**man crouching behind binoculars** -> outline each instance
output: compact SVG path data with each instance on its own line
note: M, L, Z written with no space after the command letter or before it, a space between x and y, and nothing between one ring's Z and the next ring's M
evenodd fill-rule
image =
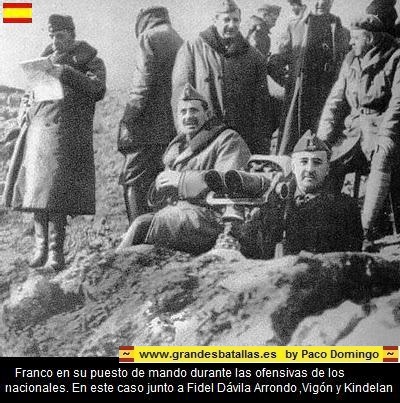
M196 254L205 253L213 247L240 250L245 257L267 259L287 254L296 254L303 250L315 253L357 250L361 249L362 235L360 212L352 199L348 196L331 194L324 186L329 169L330 151L324 143L309 132L300 139L293 152L291 163L282 167L282 159L290 157L262 156L250 156L249 148L239 134L225 125L211 119L206 99L188 83L182 92L177 108L177 120L178 134L168 146L163 157L165 168L157 177L148 194L148 201L153 211L138 217L133 221L117 249L117 253L130 245L147 243ZM242 170L247 165L248 171Z
M241 252L247 257L267 259L290 254L297 254L303 250L314 253L324 253L336 251L350 251L361 250L362 242L362 231L360 213L356 203L348 196L343 194L337 195L330 192L326 186L326 180L329 170L330 149L309 131L299 141L293 151L291 161L291 174L288 178L278 167L259 158L251 158L249 162L249 171L231 170L223 174L216 171L209 171L205 177L206 183L214 193L214 197L207 200L212 204L217 204L219 198L230 199L236 208L237 220L239 221L245 209L247 213L243 224L234 234L239 240ZM228 220L235 221L235 212L230 211Z

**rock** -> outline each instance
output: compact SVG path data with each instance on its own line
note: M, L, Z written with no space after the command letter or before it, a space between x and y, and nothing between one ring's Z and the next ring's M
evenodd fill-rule
M347 300L337 308L333 309L327 310L321 315L309 317L302 321L294 332L290 341L289 345L305 345L309 346L316 345L336 345L344 337L351 333L360 321L368 315L361 305L357 305Z
M396 292L388 296L374 299L370 301L371 310L371 314L360 322L358 324L352 332L337 343L339 345L397 345L400 338L400 292Z
M30 276L19 288L12 287L11 294L4 305L4 322L7 330L17 330L20 335L35 340L28 352L18 342L7 340L2 351L29 354L67 356L117 356L119 345L312 345L349 343L353 345L376 343L378 333L385 328L385 344L396 344L398 338L400 273L398 261L389 261L378 256L359 253L335 253L323 255L302 254L268 261L246 259L239 253L213 251L197 257L149 245L137 245L116 254L111 251L78 255L68 269L48 280L42 276Z
M9 329L16 330L21 330L28 326L33 326L46 320L52 316L65 311L71 310L76 306L76 301L65 294L57 283L51 281L41 275L36 274L28 278L24 283L11 287L10 298L3 303L3 322Z

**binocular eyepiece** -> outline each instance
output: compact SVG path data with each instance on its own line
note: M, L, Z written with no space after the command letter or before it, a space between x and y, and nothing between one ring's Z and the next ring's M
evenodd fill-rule
M237 170L230 170L225 173L214 170L210 170L205 175L204 179L209 189L219 196L226 196L236 198L257 198L262 196L269 190L273 183L276 183L271 176L272 175L261 172L255 172L251 173ZM286 198L288 194L288 184L282 181L278 181L275 187L275 192L282 198ZM278 175L283 175L278 173Z

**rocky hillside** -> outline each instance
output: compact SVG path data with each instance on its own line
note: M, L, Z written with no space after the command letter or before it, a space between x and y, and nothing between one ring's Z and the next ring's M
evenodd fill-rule
M120 345L288 345L396 345L400 337L400 247L396 236L382 239L380 254L349 253L322 255L303 254L270 261L246 260L238 252L214 251L198 257L145 245L133 247L119 254L113 252L127 226L118 178L122 160L116 149L116 127L126 100L126 93L111 90L97 108L94 139L97 176L97 214L93 217L78 217L69 220L66 245L68 268L57 276L47 268L29 269L28 260L33 243L31 216L12 212L0 212L0 356L116 356ZM4 142L0 149L4 153Z

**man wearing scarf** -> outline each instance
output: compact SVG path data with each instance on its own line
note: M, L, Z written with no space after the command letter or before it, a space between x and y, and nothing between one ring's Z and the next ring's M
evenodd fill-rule
M188 82L198 91L205 96L212 114L238 132L246 142L253 154L267 154L269 150L270 140L272 132L270 121L271 117L266 67L263 56L257 51L244 39L239 30L241 19L241 11L233 0L218 0L215 12L214 24L200 34L196 40L184 43L177 55L173 72L172 87L172 111L176 113L177 100L181 93L184 85Z
M148 243L196 254L204 252L212 248L223 228L218 219L218 211L207 205L204 199L210 190L204 179L206 173L210 170L225 172L231 169L243 169L250 157L250 152L245 142L238 133L219 121L211 119L206 99L187 82L178 100L177 107L177 122L178 134L172 141L167 148L163 158L164 170L156 178L153 190L150 194L149 202L155 206L155 212L142 215L134 220L124 237L117 251L121 250L133 244Z
M374 240L378 235L375 228L386 201L398 162L400 122L400 49L394 38L386 32L387 25L374 15L367 14L354 21L351 26L351 39L352 51L347 55L340 72L338 80L333 88L323 111L318 131L318 137L333 146L333 151L340 157L337 164L331 170L332 176L341 188L345 174L349 172L369 172L362 214L362 221L364 232L364 250L371 250Z

